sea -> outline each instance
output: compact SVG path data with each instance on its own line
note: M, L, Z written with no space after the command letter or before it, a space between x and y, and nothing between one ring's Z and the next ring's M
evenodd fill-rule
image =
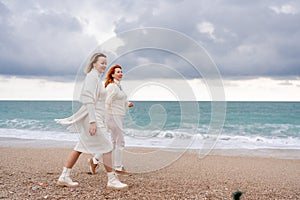
M213 109L213 102L201 102L149 101L134 101L134 107L128 109L124 122L124 130L126 145L128 147L173 148L200 149L204 148L219 149L281 149L300 150L300 102L221 102L225 109L220 111ZM74 101L0 101L0 139L18 139L22 141L30 140L41 141L44 143L56 141L63 146L64 142L76 143L79 137L79 133L70 133L65 126L56 123L54 119L64 118L73 114L82 105L78 102ZM220 117L217 121L213 121L215 116Z

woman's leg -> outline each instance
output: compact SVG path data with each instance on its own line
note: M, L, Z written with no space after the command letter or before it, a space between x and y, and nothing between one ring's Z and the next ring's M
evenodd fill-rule
M72 168L78 159L79 155L80 157L81 152L80 152L73 150L70 154L67 160L66 166L64 167L62 172L57 182L58 185L62 186L73 187L77 187L79 185L78 182L73 182L70 176Z
M111 151L107 153L104 153L103 156L103 161L105 169L107 172L111 172L113 171L112 166L112 151Z
M114 172L111 166L112 166L112 153L110 150L110 152L103 154L103 160L105 169L107 172L108 179L107 186L108 188L117 189L123 189L128 187L128 185L121 182L120 181L118 178L117 174Z
M115 127L114 131L115 137L115 142L113 155L114 159L114 166L117 171L122 171L124 170L123 165L123 152L125 144L124 136L123 131L123 121L124 117L122 116L115 116Z
M123 165L123 151L125 142L124 138L123 129L123 122L124 116L118 115L109 115L107 118L107 125L108 127L111 131L111 137L113 145L113 167L119 171L122 171Z
M64 167L68 168L72 168L78 159L81 154L82 153L74 150L72 150L72 151L69 155L68 159L67 160L66 166Z

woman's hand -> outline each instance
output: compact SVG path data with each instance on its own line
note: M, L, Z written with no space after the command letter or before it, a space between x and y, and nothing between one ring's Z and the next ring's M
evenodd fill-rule
M97 129L96 124L96 122L92 122L91 124L90 122L89 132L91 136L95 135Z
M128 107L133 107L135 105L131 102L129 102L128 105Z

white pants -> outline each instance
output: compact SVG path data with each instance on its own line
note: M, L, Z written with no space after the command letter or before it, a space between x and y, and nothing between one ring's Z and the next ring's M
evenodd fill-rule
M114 148L116 146L123 147L124 149L125 143L123 131L123 124L124 116L122 115L115 115L107 114L105 117L105 121L108 128L111 132L111 137Z
M106 124L108 128L111 132L111 138L113 146L113 163L115 168L122 168L123 164L123 152L125 144L124 136L123 131L123 125L124 115L115 115L107 114L105 117Z
M123 164L123 152L125 145L125 143L123 131L123 125L124 115L115 115L107 114L105 117L106 126L107 126L111 133L111 139L113 146L113 162L114 168L119 169L117 168L122 168ZM100 155L96 155L95 158L99 160L101 158Z

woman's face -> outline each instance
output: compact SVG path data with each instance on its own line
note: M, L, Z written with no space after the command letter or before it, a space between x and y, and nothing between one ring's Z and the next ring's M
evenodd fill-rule
M98 57L98 59L96 63L94 63L94 66L96 70L100 73L104 73L105 70L107 65L107 62L105 57Z
M115 68L114 73L113 75L112 73L112 77L117 80L120 81L121 81L123 76L122 69L119 68Z

